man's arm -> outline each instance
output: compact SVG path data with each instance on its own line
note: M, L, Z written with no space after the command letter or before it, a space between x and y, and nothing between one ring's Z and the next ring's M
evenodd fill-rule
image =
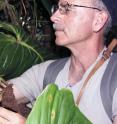
M16 99L18 103L25 103L29 102L28 98L25 97L13 84L13 91Z

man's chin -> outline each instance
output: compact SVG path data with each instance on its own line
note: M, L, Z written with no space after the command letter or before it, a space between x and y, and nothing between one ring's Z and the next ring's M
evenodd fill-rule
M55 41L56 45L61 46L65 46L66 45L68 41L67 40L64 36L60 35L62 36L56 36Z
M56 44L56 45L60 46L64 46L63 42L62 41L62 40L56 38L55 42Z
M57 46L64 46L65 48L66 45L64 41L62 40L57 40L56 38L55 42Z

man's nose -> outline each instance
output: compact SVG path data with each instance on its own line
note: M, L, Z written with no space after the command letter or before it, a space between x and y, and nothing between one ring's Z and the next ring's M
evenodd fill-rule
M59 9L55 11L50 18L51 21L54 22L58 21L59 20L61 15L59 11Z

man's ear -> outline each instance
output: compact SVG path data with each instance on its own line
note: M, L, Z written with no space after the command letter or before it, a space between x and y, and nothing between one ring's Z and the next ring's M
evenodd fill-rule
M108 15L107 12L103 11L99 11L98 13L97 11L94 17L93 26L93 31L96 32L97 32L103 28L106 23L108 19Z

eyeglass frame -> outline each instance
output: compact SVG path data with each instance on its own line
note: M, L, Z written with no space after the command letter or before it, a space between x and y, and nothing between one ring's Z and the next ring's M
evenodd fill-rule
M51 13L54 14L58 9L60 13L63 14L63 15L68 13L69 10L70 12L70 8L73 7L81 7L85 8L94 9L99 11L103 11L102 10L96 7L89 6L79 5L68 3L67 1L63 1L65 2L62 2L56 5L53 5L51 9ZM63 8L64 11L62 11ZM63 3L64 3L64 4L63 5ZM65 3L66 3L66 4L65 5Z

